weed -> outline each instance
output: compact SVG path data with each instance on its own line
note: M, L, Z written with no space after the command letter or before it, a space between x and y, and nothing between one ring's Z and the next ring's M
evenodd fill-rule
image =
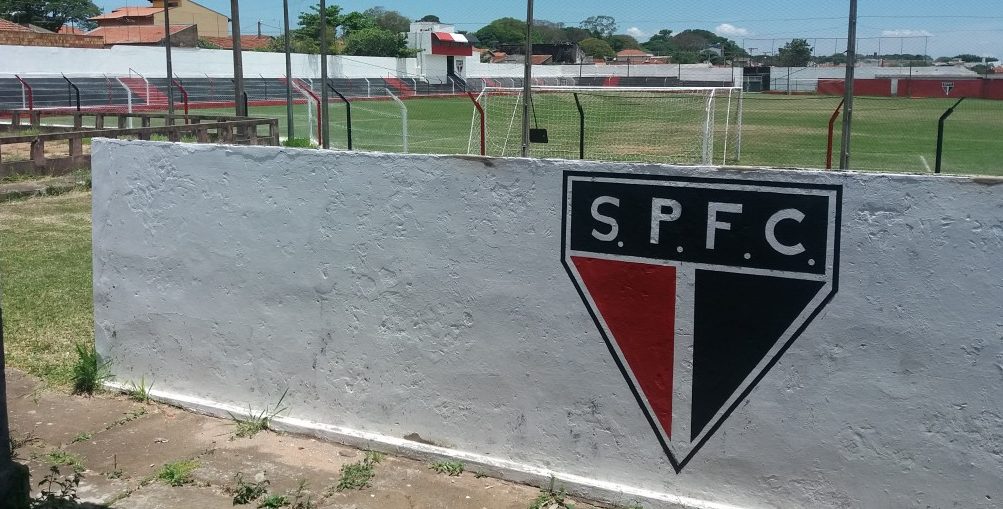
M296 490L292 493L293 499L290 505L291 509L314 509L314 505L311 496L305 493L307 484L307 480L301 479Z
M139 408L126 413L125 412L125 417L119 419L114 422L106 427L105 430L108 430L121 425L125 424L134 420L146 414L147 412L145 408Z
M260 509L277 509L289 506L290 502L286 495L271 494L267 496L261 501L257 507Z
M462 474L464 470L464 463L457 461L440 461L431 465L430 468L437 473L446 474L449 476L458 476Z
M551 476L549 487L541 490L539 496L529 505L530 509L573 509L574 505L571 501L567 500L566 492L563 486L554 491L555 479Z
M75 472L82 472L84 469L81 459L78 455L59 449L55 449L43 455L43 459L51 466L67 466L72 467Z
M269 481L266 479L260 482L250 483L244 480L242 473L237 473L235 477L235 487L225 489L228 493L232 493L233 497L232 501L233 505L240 505L247 504L258 499L267 493L268 489Z
M138 385L134 381L130 382L130 387L127 392L129 398L135 401L137 401L145 404L150 402L150 392L154 384L152 380L148 386L145 382L145 377L144 375Z
M317 148L310 139L302 138L290 138L281 143L285 146L293 148Z
M195 469L199 467L199 461L192 459L165 464L157 473L155 477L171 486L182 486L193 482L192 473Z
M86 346L82 343L76 343L75 346L78 358L76 363L73 367L73 372L72 376L73 384L73 394L83 394L92 395L95 391L99 390L102 382L112 376L109 370L109 363L105 361L101 361L93 346Z
M117 454L113 454L113 469L111 472L103 474L109 479L119 479L123 477L124 473L122 469L118 467L117 462Z
M367 451L363 460L358 462L344 465L341 469L341 475L335 490L340 491L344 491L350 489L355 489L359 490L368 487L374 475L374 466L380 462L384 457L382 453L371 451Z
M31 431L24 434L19 438L15 436L13 432L10 435L10 447L12 459L18 459L18 450L27 445L35 443L41 440L33 431Z
M37 484L41 489L38 497L31 500L29 507L33 509L53 509L74 508L78 507L78 497L76 492L81 479L81 474L75 471L72 476L62 476L57 465L50 466L50 472Z
M71 443L75 443L87 441L93 439L93 434L86 432L80 432L72 439Z
M250 438L254 436L259 432L269 429L270 421L280 413L288 410L288 407L281 407L282 403L288 392L288 387L283 393L272 409L266 406L260 413L256 413L249 404L248 409L248 418L238 417L232 413L228 413L235 423L235 429L231 440L238 438Z

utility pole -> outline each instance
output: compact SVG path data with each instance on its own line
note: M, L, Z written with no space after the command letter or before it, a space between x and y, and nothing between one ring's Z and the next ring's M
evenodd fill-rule
M846 64L844 106L840 160L840 169L848 170L850 165L852 122L856 49L857 13L857 0L850 0L850 8L848 28L847 55Z
M242 53L240 36L241 32L239 17L239 0L231 0L232 49L233 56L234 76L235 111L237 117L247 117L247 111L245 99L242 61Z
M171 44L170 21L169 11L171 0L163 0L164 10L165 43L166 57L167 83L168 115L168 123L173 125L174 105L174 86L173 82L174 78L172 66Z
M522 157L529 157L530 139L530 107L532 99L531 83L532 79L532 58L533 54L532 41L533 11L533 0L527 0L526 40L525 49L524 78L523 105L523 118L522 149L521 153Z
M322 146L325 150L330 148L330 135L328 109L328 102L329 96L327 83L328 79L327 52L327 33L326 4L326 0L319 0L320 14L320 41L321 75L321 101L322 105L320 114L322 126L320 135L322 139Z
M260 39L262 36L262 22L263 21L259 20L257 22L257 37Z
M294 139L294 133L293 104L292 95L292 90L291 53L291 43L289 23L289 11L288 0L283 0L284 16L285 55L286 75L287 124L287 139Z

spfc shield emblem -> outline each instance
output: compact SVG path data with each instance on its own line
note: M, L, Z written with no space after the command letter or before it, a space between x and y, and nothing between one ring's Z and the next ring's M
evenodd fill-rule
M942 88L945 94L945 95L949 96L951 92L954 88L956 84L952 81L945 81L943 82L942 83Z
M564 172L562 262L677 474L715 433L837 292L841 186L613 173Z

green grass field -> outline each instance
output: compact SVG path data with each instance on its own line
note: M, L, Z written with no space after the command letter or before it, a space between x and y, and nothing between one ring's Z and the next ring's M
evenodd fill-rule
M7 364L42 378L53 385L67 385L71 379L73 363L76 359L74 343L93 344L93 321L91 251L91 194L87 192L73 192L65 195L0 203L0 290L3 300L6 358Z
M714 148L714 164L819 168L825 166L828 120L841 99L833 96L745 94L743 105L740 159L737 155L737 98L729 106L726 97L717 97ZM618 100L615 93L605 92L581 98L586 116L586 159L662 162L697 165L702 159L700 142L704 117L703 98L643 100ZM955 100L857 97L855 106L851 165L853 169L920 173L931 172L935 164L937 120ZM959 174L1003 175L1003 167L997 154L1003 146L1003 101L967 99L946 123L943 172ZM478 153L478 140L470 138L474 107L467 97L407 99L408 152L441 154ZM390 100L357 100L351 105L354 149L402 153L404 148L400 107ZM533 123L549 131L550 143L532 145L533 156L579 158L578 112L571 95L554 96L536 95ZM513 98L488 101L488 155L519 155L521 112ZM348 148L344 103L331 103L331 148ZM317 132L315 115L311 123L304 103L294 106L296 138ZM286 106L251 106L250 115L279 119L281 136L286 137ZM196 109L193 114L233 114L231 109ZM840 143L840 123L837 119L834 141L836 165ZM724 139L729 143L725 159Z

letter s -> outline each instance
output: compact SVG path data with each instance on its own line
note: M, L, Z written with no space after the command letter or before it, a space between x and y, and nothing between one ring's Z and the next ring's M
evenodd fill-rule
M591 235L598 240L606 242L615 240L618 234L619 227L617 221L612 217L604 215L599 212L599 206L606 204L610 204L618 208L621 201L617 198L608 196L599 196L593 202L591 208L591 212L593 219L610 227L610 231L604 235L594 228Z

